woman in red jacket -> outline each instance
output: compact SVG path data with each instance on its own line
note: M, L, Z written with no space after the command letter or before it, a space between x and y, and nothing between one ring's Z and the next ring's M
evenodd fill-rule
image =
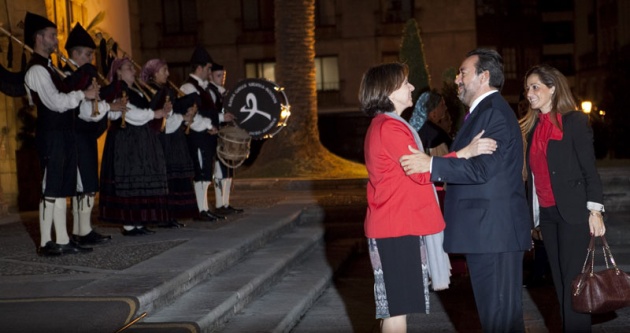
M383 319L381 326L383 332L406 332L406 313L429 313L429 276L433 290L447 289L449 284L450 266L447 256L442 249L442 232L445 226L436 196L435 190L428 173L406 176L399 162L400 157L410 152L409 148L423 150L418 134L400 115L404 110L412 105L411 92L415 89L408 81L408 68L405 64L391 63L372 67L364 75L360 86L359 97L362 111L373 119L367 132L364 145L366 167L369 178L367 189L368 208L364 227L368 242L375 280L376 319ZM450 156L467 158L483 153L492 153L496 145L493 139L479 139L479 134L469 146Z

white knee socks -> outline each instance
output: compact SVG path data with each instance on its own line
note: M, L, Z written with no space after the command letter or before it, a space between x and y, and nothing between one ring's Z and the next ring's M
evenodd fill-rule
M199 211L208 211L207 193L210 182L202 181L200 182L195 182L194 185L196 199Z
M88 234L92 231L91 222L91 213L93 208L94 200L94 195L82 195L77 198L76 196L72 198L73 212L73 235L84 236Z
M222 196L223 206L226 207L230 205L229 198L230 200L230 195L232 182L232 178L227 178L222 180L222 192L223 190Z
M45 246L47 242L52 240L51 232L53 219L54 205L54 198L44 198L39 204L39 214L40 236L40 246L43 247Z

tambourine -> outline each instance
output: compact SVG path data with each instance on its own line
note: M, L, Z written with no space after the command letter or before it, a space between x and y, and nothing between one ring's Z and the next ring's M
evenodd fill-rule
M263 79L245 79L240 81L229 93L224 101L224 109L228 112L236 115L236 122L239 127L243 129L254 139L264 139L271 138L286 126L290 113L290 108L287 97L282 88L277 85L273 82Z

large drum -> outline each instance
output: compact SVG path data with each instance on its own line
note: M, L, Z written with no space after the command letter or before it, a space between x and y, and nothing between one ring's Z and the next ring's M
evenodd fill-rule
M290 113L290 107L285 93L282 88L270 81L263 79L245 79L240 81L228 95L224 101L224 107L226 111L235 115L237 125L248 133L254 139L264 139L271 138L286 126Z

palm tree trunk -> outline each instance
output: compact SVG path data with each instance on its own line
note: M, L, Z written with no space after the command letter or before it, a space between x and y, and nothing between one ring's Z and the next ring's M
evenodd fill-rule
M321 145L319 138L317 108L317 99L315 71L315 0L275 0L275 25L276 59L275 73L277 84L284 88L289 101L291 114L286 127L275 136L265 142L254 164L241 175L263 177L308 177L337 178L348 175L361 178L366 174L363 166L340 158L332 154Z

